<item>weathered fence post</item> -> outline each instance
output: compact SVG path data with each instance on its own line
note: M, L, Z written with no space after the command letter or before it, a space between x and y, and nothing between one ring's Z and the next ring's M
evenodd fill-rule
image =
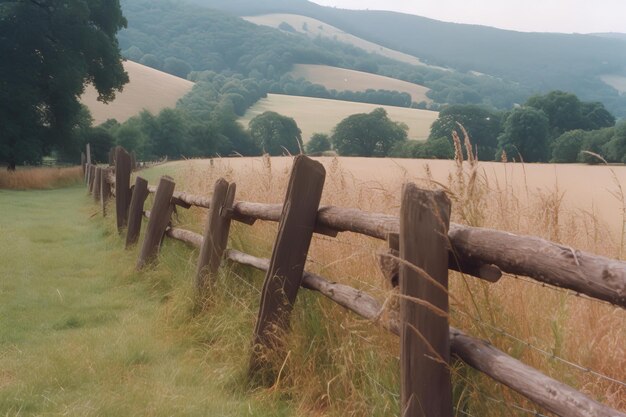
M253 343L253 350L249 369L251 377L259 373L261 383L269 382L266 374L260 374L261 371L269 371L271 367L266 354L275 348L281 354L280 339L289 326L289 317L300 286L310 244L315 227L318 210L325 179L325 170L321 164L303 155L299 155L295 158L278 228L278 233L273 250L270 265L265 278L259 314L254 332Z
M141 269L147 264L153 261L156 257L158 253L160 245L171 217L172 209L171 199L175 188L175 183L171 180L165 177L161 177L157 189L154 199L154 203L150 215L146 232L140 254L136 265L137 269Z
M92 163L91 157L90 144L88 144L90 143L86 144L86 152L85 171L84 170L85 177L85 181L88 185L90 181L89 175L90 177L90 172L89 168Z
M106 216L106 210L108 202L110 199L112 194L111 191L111 185L108 178L111 171L110 168L103 168L100 179L101 181L100 189L101 195L101 204L103 217Z
M88 180L89 192L90 194L93 193L94 188L95 174L96 170L96 166L92 164L90 165L89 166L89 182Z
M400 278L401 386L401 416L452 417L452 405L450 371L449 364L450 350L448 312L448 233L450 214L450 202L444 192L421 190L413 184L405 184L402 191L400 222Z
M217 273L227 244L232 215L232 209L236 188L236 184L230 184L221 177L215 184L213 193L209 208L209 212L206 220L202 246L199 254L195 282L197 292L201 299L206 288L207 284L207 279L213 276Z
M101 184L102 168L100 167L96 167L95 172L94 178L93 193L94 200L96 203L100 201L101 195Z
M119 232L120 230L127 225L128 214L128 210L130 202L130 187L131 163L130 156L124 148L117 146L115 154L115 175L116 179L115 183L116 205L117 227Z
M142 222L144 203L149 194L148 187L148 182L144 179L140 177L137 177L135 182L134 191L133 191L130 205L128 221L128 226L126 240L126 247L127 249L134 245L137 241L139 236Z

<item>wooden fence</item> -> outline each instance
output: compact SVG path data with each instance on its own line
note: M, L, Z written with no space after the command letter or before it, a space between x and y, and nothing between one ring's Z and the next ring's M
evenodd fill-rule
M448 325L448 270L452 269L491 282L497 282L503 272L526 276L543 283L567 289L626 309L626 263L581 251L539 238L450 223L451 202L443 192L420 189L409 183L402 188L400 217L330 206L319 207L325 176L324 166L305 156L295 156L284 204L280 205L235 201L236 185L220 178L216 183L211 197L176 192L172 178L162 176L156 188L137 176L134 186L130 186L132 158L122 147L112 151L112 167L95 167L86 154L85 175L89 190L105 212L107 200L114 195L118 230L126 232L126 247L131 248L138 240L143 216L149 219L137 261L138 270L156 261L162 239L167 236L199 248L195 285L198 296L204 298L224 258L266 272L259 314L253 334L250 358L250 377L263 379L272 370L264 354L268 349L281 351L281 339L274 335L288 332L290 312L301 287L318 292L347 309L382 326L400 337L401 416L452 416L450 357L459 359L557 415L565 417L626 417L624 413L610 408L518 361L489 344ZM383 305L365 292L324 278L304 270L311 238L316 233L334 237L347 231L388 241L389 253L381 264L388 278L399 280L400 314L396 317L382 317ZM227 248L230 223L236 221L251 225L258 220L279 222L271 259L263 259ZM171 226L170 219L174 206L187 208L194 206L209 209L203 235ZM143 210L148 193L154 193L154 203L150 210Z

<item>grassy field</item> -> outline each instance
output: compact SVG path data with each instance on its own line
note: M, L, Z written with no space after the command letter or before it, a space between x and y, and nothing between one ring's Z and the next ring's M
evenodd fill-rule
M626 168L570 166L561 172L553 165L459 164L449 161L417 161L353 158L319 158L328 170L322 203L398 215L400 188L403 181L412 181L426 187L446 187L453 202L453 221L461 223L541 236L574 247L612 257L624 257L621 229L624 219L621 202L611 193L619 194L619 187L626 182ZM622 381L626 380L626 311L560 290L545 287L521 277L506 275L496 284L489 284L452 272L450 280L452 299L452 324L492 343L507 353L617 409L626 410L626 388L553 360L552 354ZM294 328L287 341L289 353L280 382L285 391L298 393L298 409L319 411L320 415L381 416L398 414L398 347L396 339L318 296L304 292L296 307L292 323ZM220 175L237 183L237 200L281 203L288 177L291 158L236 158L215 160L212 166L206 161L188 161L168 165L183 190L209 196L213 181ZM394 310L395 296L378 271L376 253L384 248L385 243L345 232L335 239L315 235L306 268L338 282L366 290ZM455 405L470 415L491 417L528 415L517 407L550 415L518 395L460 364L453 367ZM260 223L252 228L236 224L231 245L268 258L276 232L276 225ZM599 204L608 204L600 210L611 214L606 217L600 215ZM525 342L545 351L546 355L528 347ZM513 335L516 339L503 335L499 329ZM202 222L202 215L198 212L196 222Z
M52 167L20 167L15 171L8 171L0 166L0 190L4 189L19 190L42 189L50 189L64 187L77 184L81 182L83 178L83 174L81 168L77 166L64 168Z
M323 65L297 64L290 73L295 78L303 78L313 83L322 85L328 89L334 89L338 91L365 91L368 89L379 89L403 92L410 94L413 102L431 101L425 94L430 90L423 86L399 80L374 74Z
M243 18L258 25L262 25L277 28L283 22L287 23L300 33L304 33L313 38L320 36L334 39L338 41L350 44L371 53L375 53L398 61L420 66L428 66L432 68L443 69L439 67L430 66L422 62L416 57L394 50L382 46L365 40L345 32L335 27L315 19L305 16L289 14L268 14L257 16L248 16ZM307 29L304 30L305 23Z
M123 92L117 94L113 102L106 104L97 101L97 93L93 86L88 86L80 101L89 108L94 119L94 124L99 124L112 117L121 123L145 109L157 114L162 109L175 106L177 101L191 90L193 83L183 79L151 68L131 61L125 61L124 67L129 76L130 82L124 86Z
M103 221L82 187L51 191L0 192L3 214L0 225L0 317L8 326L0 327L0 415L141 416L199 415L320 416L386 416L399 414L398 340L374 324L361 320L317 294L302 290L292 314L292 332L286 337L287 357L279 361L279 377L271 387L250 389L244 381L251 340L264 274L226 265L201 309L194 304L191 286L197 252L166 238L158 266L144 273L133 272L137 249L125 252L110 219ZM328 171L322 203L397 215L402 182L412 181L426 187L444 187L453 201L453 221L542 236L567 245L618 258L624 245L608 224L612 218L625 219L619 201L608 207L611 219L578 208L613 201L626 180L626 169L572 165L564 172L552 165L472 164L466 162L344 158L319 158ZM552 354L622 381L626 380L626 311L508 275L495 285L454 273L450 276L452 324L490 342L511 355L617 409L626 410L626 389L553 359ZM288 180L292 158L234 158L172 162L141 173L154 184L162 173L175 177L177 189L208 196L218 176L237 182L237 200L281 203ZM384 242L344 232L335 239L315 235L305 269L371 293L391 310L397 309L397 297L378 271L376 253L385 248ZM525 416L533 412L551 415L514 393L457 362L452 366L456 416ZM253 226L233 223L229 246L268 258L277 232L276 224L259 222ZM174 224L199 232L207 212L193 208L175 215ZM591 189L611 196L593 203ZM525 342L546 351L547 356L527 347ZM575 199L563 197L579 187ZM503 335L498 329L514 335L517 340Z
M284 95L268 94L266 98L260 100L246 112L246 113L239 121L247 127L252 118L266 111L274 111L283 115L294 118L302 132L304 142L308 141L313 133L331 133L332 129L343 119L355 113L368 113L379 107L385 108L390 118L395 121L406 123L409 127L408 136L412 139L425 140L430 132L430 126L438 118L438 112L390 106L384 106L371 104Z
M125 252L110 219L104 222L82 186L58 190L18 192L0 191L0 357L0 416L241 416L245 415L289 416L294 414L285 402L269 393L249 394L242 380L247 358L243 355L233 356L221 349L209 349L212 343L219 340L221 331L206 315L198 315L189 299L189 250L167 241L159 269L141 273L134 272L135 250ZM241 351L250 341L239 339Z

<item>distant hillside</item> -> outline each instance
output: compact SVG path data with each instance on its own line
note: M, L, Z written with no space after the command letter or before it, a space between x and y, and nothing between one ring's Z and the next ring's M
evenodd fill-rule
M267 15L247 16L243 16L244 19L255 24L279 28L281 24L286 23L297 32L304 34L312 38L320 37L329 38L355 46L371 53L375 53L388 58L414 65L426 65L416 57L383 47L379 45L365 40L352 35L321 21L305 16L290 14L265 14Z
M615 90L600 79L603 74L621 73L626 67L626 49L622 40L590 35L543 33L524 33L474 25L448 23L422 17L394 12L362 10L347 10L320 6L305 0L268 0L261 2L253 0L192 0L196 3L241 15L276 13L299 14L314 18L360 38L416 57L428 64L452 68L462 72L475 71L517 83L536 92L546 92L550 90L559 89L576 93L581 99L602 101L608 108L617 114L626 115L626 97L620 97Z
M190 91L193 86L191 82L131 61L125 61L124 67L129 76L130 82L124 86L123 92L116 94L116 99L107 105L97 101L97 91L89 85L80 101L90 109L96 125L112 118L121 123L145 109L155 114L164 108L175 107L178 100Z
M600 37L615 39L626 41L626 33L609 32L607 33L594 33L590 35L592 35Z
M604 82L614 88L622 94L626 93L626 76L624 75L607 74L600 77Z
M313 133L331 133L332 129L343 119L355 113L370 113L374 108L383 107L387 111L389 118L395 121L406 123L409 127L408 137L412 139L424 140L428 137L431 124L438 118L438 112L423 110L342 101L284 95L268 94L267 98L261 100L247 111L245 115L239 121L246 126L252 118L266 111L273 111L295 119L302 132L302 137L305 142L309 140Z
M313 83L322 85L328 89L356 91L365 91L368 89L375 89L405 92L411 95L411 98L413 102L432 101L425 95L429 91L426 87L391 78L363 72L321 65L315 65L297 64L289 74L296 78L302 77Z

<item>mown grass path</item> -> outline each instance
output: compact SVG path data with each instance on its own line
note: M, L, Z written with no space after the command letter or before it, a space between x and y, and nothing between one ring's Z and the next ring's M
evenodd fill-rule
M242 389L237 376L238 369L213 359L210 349L184 337L189 328L172 322L168 305L168 288L150 279L149 274L167 274L167 271L138 274L133 271L135 251L125 251L110 222L104 222L82 186L62 190L17 192L0 191L0 416L207 416L292 415L285 404L260 400Z

